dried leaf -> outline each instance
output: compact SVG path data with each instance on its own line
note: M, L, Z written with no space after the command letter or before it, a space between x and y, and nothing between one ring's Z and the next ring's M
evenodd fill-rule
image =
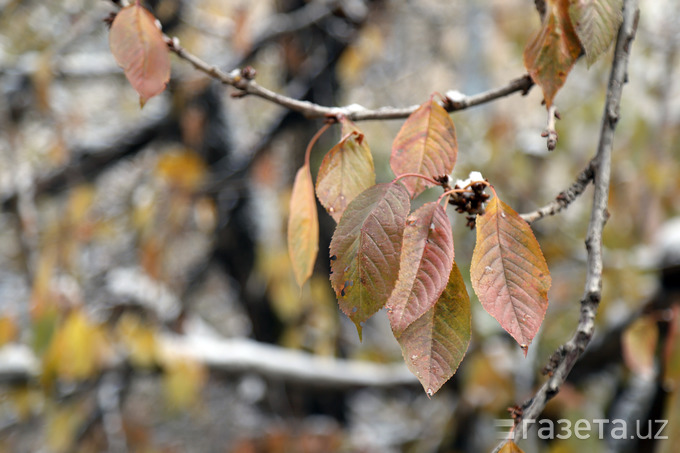
M445 210L439 203L431 202L424 205L409 216L406 221L397 283L387 303L388 314L393 331L397 336L411 324L434 306L447 285L453 264L454 250L450 223Z
M331 265L331 282L342 310L356 325L361 338L362 324L385 304L395 285L398 273L402 240L406 217L410 208L410 202L407 190L400 183L377 184L360 194L349 204L336 229L330 245Z
M170 78L170 64L169 51L161 31L156 24L156 18L137 2L120 10L113 22L109 36L109 43L111 51L119 66L123 67L127 79L140 96L140 105L143 107L147 100L163 92Z
M584 49L588 65L593 64L611 45L615 38L623 19L622 11L623 5L623 0L572 0L569 9L569 15L577 35Z
M510 207L494 196L488 204L485 214L477 217L477 239L471 262L471 283L482 305L520 345L526 353L529 345L539 329L548 306L547 292L551 284L551 279L548 268L538 243L529 225Z
M512 440L508 440L499 451L499 453L524 453Z
M439 299L434 306L409 326L401 335L397 336L406 363L409 368L419 379L429 397L440 389L442 385L452 377L466 353L471 338L471 324L470 301L462 276L457 266L453 263L447 286Z
M454 125L449 115L444 108L431 98L410 115L399 132L393 143L390 163L392 169L396 176L408 173L415 173L430 177L451 174L457 158L457 143ZM407 177L402 180L413 199L432 184L420 178Z
M638 319L625 330L622 335L622 349L624 361L630 370L637 374L648 377L653 376L655 367L655 354L657 346L659 334L656 320L649 316L645 316Z
M374 165L371 153L363 133L346 118L342 123L342 140L327 153L322 162L317 176L316 187L316 193L319 200L336 222L339 222L341 217L347 206L357 195L375 184L375 174Z
M295 178L290 203L288 227L288 250L296 280L299 286L303 286L312 273L318 252L319 230L314 189L309 166L306 164L298 170Z
M535 83L542 88L547 108L551 106L556 93L565 83L567 76L581 52L581 44L572 25L569 15L569 0L546 0L547 11L541 29L530 41L524 51L524 64Z

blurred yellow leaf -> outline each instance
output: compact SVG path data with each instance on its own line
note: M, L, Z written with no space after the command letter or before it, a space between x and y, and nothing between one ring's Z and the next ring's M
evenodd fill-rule
M651 376L654 372L655 353L658 341L658 328L656 320L649 316L644 316L636 321L624 331L622 341L623 357L626 364L630 370L637 374Z
M382 54L384 49L384 41L382 32L378 26L374 24L366 24L361 30L360 35L356 41L346 49L340 57L337 67L338 75L341 80L346 83L353 83L360 79L365 67Z
M47 378L54 375L67 380L82 380L92 377L106 360L109 354L108 345L102 327L92 324L81 310L74 310L69 313L64 321L57 329L53 336L52 341L44 357L44 373Z
M16 339L19 331L14 318L8 315L0 316L0 347Z
M49 408L47 411L47 444L52 452L58 453L71 451L73 447L77 430L84 418L76 406L70 405L62 405L55 408Z
M163 385L166 398L169 406L174 409L186 409L198 402L201 391L207 378L207 373L203 366L199 363L183 358L171 358L164 363L164 368Z
M204 180L206 175L206 165L200 156L194 152L189 150L174 150L163 154L159 159L156 168L156 175L172 187L186 191L192 191L197 189Z
M151 327L143 324L137 316L125 313L118 322L116 327L120 340L128 351L132 365L139 367L149 367L153 366L156 360L156 340L155 333Z
M500 450L499 453L523 453L523 452L512 440L508 440L503 446Z

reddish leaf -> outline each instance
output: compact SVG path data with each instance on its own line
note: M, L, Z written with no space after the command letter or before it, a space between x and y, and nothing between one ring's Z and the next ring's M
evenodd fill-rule
M406 363L409 368L419 379L428 396L432 396L455 373L467 350L471 335L471 325L470 302L462 275L454 262L447 286L439 299L434 306L409 326L401 335L397 336Z
M319 231L314 190L309 165L305 165L298 170L295 178L290 203L288 230L288 247L296 280L299 286L303 285L312 273L318 250Z
M482 305L521 346L526 353L528 346L539 329L548 306L547 292L551 284L551 279L548 268L538 243L529 225L511 208L500 200L494 192L494 196L488 204L485 214L477 217L477 239L471 262L471 283Z
M118 65L122 67L128 80L140 96L140 103L142 107L148 99L163 92L170 78L170 65L169 52L161 31L157 26L154 16L137 2L132 5L124 8L116 15L110 30L109 41L111 51Z
M363 323L383 306L393 289L397 278L405 220L410 208L410 202L406 189L399 183L378 184L363 192L350 203L340 221L333 236L330 247L331 261L331 281L341 308L357 326L360 337Z
M387 303L388 314L392 328L396 335L400 334L412 323L433 307L446 287L453 263L454 249L450 223L445 210L439 203L431 202L424 205L407 218L402 247L397 283Z
M454 125L449 115L444 108L431 98L410 115L399 132L393 143L390 163L392 169L396 176L408 173L416 173L430 177L451 174L457 158L457 143ZM413 199L431 184L421 178L406 177L402 180Z
M546 0L547 11L541 29L530 41L524 51L524 60L525 66L535 83L539 85L543 90L546 106L550 107L557 92L564 84L567 76L581 52L581 45L572 25L569 15L569 0Z
M622 21L623 0L572 0L569 9L569 15L577 35L584 49L587 62L589 66L610 47L615 38Z
M657 346L659 333L656 320L650 316L646 316L638 319L625 330L622 335L622 349L624 361L630 370L637 374L649 377L653 376L655 365L655 354Z
M349 120L343 119L342 124L342 140L327 153L323 160L317 176L316 187L316 193L319 200L336 222L339 222L341 217L347 206L357 195L375 184L375 174L372 156L363 134Z

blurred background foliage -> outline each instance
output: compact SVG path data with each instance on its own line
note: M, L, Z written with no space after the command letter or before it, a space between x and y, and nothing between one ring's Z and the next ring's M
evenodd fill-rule
M382 386L336 384L240 366L225 359L242 338L320 356L389 365L402 361L383 312L370 321L361 344L350 321L340 314L328 280L327 249L335 222L320 208L321 251L314 276L302 290L296 286L285 245L288 198L294 172L301 164L306 143L320 124L256 98L232 99L230 92L174 57L170 88L143 108L109 52L105 19L116 7L104 0L0 0L0 439L0 451L285 452L377 451L446 452L490 450L498 441L494 420L508 417L508 408L530 397L552 352L574 332L585 273L584 237L590 209L589 190L564 213L533 225L553 275L549 312L527 358L473 298L473 341L457 375L430 401L414 378ZM471 2L388 0L156 0L147 2L170 36L177 36L185 48L225 70L252 64L261 85L325 105L408 106L453 89L470 95L502 85L524 73L521 50L540 22L532 1L486 0ZM616 133L609 221L605 230L604 291L595 342L558 396L546 407L545 418L595 418L670 419L666 434L680 436L678 302L680 251L679 197L680 125L679 45L680 3L670 0L644 2ZM558 148L549 154L540 135L546 119L539 89L452 115L460 144L454 178L464 179L470 171L481 171L512 208L522 213L547 203L567 187L595 152L612 52L588 69L580 60L555 101L561 113ZM673 451L671 443L531 439L522 445L526 452ZM359 124L372 150L379 182L391 180L388 152L402 121L372 121ZM466 276L475 238L460 216L451 213L458 265ZM340 135L337 130L325 136L312 153L312 172ZM198 338L227 346L204 352ZM433 201L440 194L430 189L417 202Z

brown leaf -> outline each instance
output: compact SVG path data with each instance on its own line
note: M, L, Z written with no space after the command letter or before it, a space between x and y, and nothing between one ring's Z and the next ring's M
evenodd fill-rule
M319 231L314 189L309 166L306 164L298 170L295 178L290 203L288 230L288 248L296 280L299 286L303 285L311 275L318 251Z
M587 62L589 66L610 47L615 38L623 18L622 10L623 6L623 0L572 0L569 9L569 15L577 35L584 49Z
M453 122L444 108L431 98L410 115L399 132L393 143L390 161L391 167L396 176L409 173L421 174L430 177L451 174L457 158L457 141ZM408 177L402 180L413 199L432 184L420 178Z
M339 222L341 217L347 206L357 195L375 184L375 174L373 160L370 150L363 134L350 120L342 119L342 140L330 150L323 159L317 176L316 187L316 193L319 200L336 222Z
M395 334L402 349L403 356L408 367L418 378L427 394L431 396L440 389L442 385L452 377L462 360L468 348L471 336L471 324L470 301L462 276L454 262L447 285L441 296L429 310L414 322L399 336Z
M581 44L572 25L569 15L569 0L546 0L547 10L541 29L529 42L524 51L524 64L535 83L542 88L547 108L551 106L556 93L565 83L567 76L581 52Z
M137 2L122 9L116 16L111 27L109 38L110 49L118 65L122 67L128 80L140 96L140 103L142 107L148 99L159 94L164 91L170 77L170 64L169 51L162 34L156 23L154 16Z
M404 331L409 325L433 307L446 287L453 264L454 250L450 223L445 210L439 203L431 202L424 205L409 216L406 221L397 283L387 303L388 314L393 332L397 335Z
M548 268L538 243L529 225L511 208L500 200L494 192L494 196L488 204L485 214L477 217L477 239L471 262L471 283L482 305L520 345L526 354L528 346L538 331L546 312L548 304L547 292L551 284L551 279Z
M354 322L361 338L362 324L382 307L393 290L398 274L402 240L406 217L410 208L409 196L404 186L398 183L377 184L360 194L349 204L336 229L330 245L331 265L331 282L341 308Z

